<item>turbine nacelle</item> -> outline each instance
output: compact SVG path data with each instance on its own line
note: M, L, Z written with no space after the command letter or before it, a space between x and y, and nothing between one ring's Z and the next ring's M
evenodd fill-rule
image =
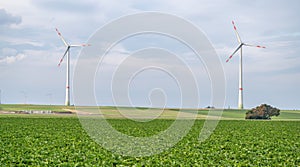
M255 45L244 43L242 41L240 37L235 24L233 20L232 22L236 36L237 36L237 39L239 43L239 45L236 49L229 57L226 61L226 62L230 62L228 61L235 55L238 50L239 50L244 46L254 47L259 48L266 48L265 46ZM242 52L241 55L242 57Z
M66 50L63 55L59 62L58 66L60 66L64 59L67 54L67 62L66 79L66 96L65 105L68 106L70 105L70 88L69 83L70 77L69 79L70 62L69 64L70 60L70 48L73 47L81 47L90 46L90 44L85 44L71 45L67 43L65 39L64 39L62 35L56 27L56 31L58 35L59 36L66 47Z
M226 62L230 62L229 61L240 49L240 56L239 73L239 90L238 103L238 107L239 109L243 109L243 76L242 53L242 47L245 46L261 48L266 48L266 47L258 45L254 45L245 43L243 43L240 37L236 27L234 21L232 21L233 27L239 43L238 47L234 50L234 51L229 57L226 61Z
M66 42L66 41L58 29L57 28L55 29L58 35L61 39L64 44L67 48L59 62L58 66L60 66L63 61L65 56L68 54L71 47L81 47L92 46L89 44L71 44L71 45Z

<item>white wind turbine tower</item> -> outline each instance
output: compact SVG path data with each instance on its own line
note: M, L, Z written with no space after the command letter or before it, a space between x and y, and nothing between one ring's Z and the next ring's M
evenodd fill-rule
M71 45L67 43L61 34L56 27L56 31L59 36L63 42L66 47L66 52L65 50L64 54L60 60L60 61L58 65L59 67L63 61L65 56L67 56L67 60L66 64L67 62L66 79L66 92L65 105L68 106L70 105L70 84L69 86L70 80L70 48L73 47L81 47L90 46L89 44L85 44Z
M234 21L232 21L233 26L239 43L239 46L237 48L226 61L227 62L229 61L238 50L240 50L240 56L239 73L239 88L238 105L238 109L243 109L243 72L242 55L242 48L243 46L247 46L261 48L265 48L267 47L257 45L253 45L245 43L242 42L240 37L237 31L237 29L234 23Z

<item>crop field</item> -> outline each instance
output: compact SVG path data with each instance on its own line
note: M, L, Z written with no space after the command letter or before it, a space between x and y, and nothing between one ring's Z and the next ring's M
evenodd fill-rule
M63 112L70 109L71 110L75 109L74 108L73 106L67 106L69 107L64 106L54 105L39 105L21 104L0 104L0 112L1 110L6 111L14 111L31 110L50 110L56 112Z
M0 114L0 166L134 166L210 166L244 166L248 165L259 166L300 166L300 121L282 121L278 120L264 121L224 120L220 121L217 127L210 137L205 141L201 143L198 140L199 133L204 123L204 120L196 120L194 125L185 137L173 147L159 154L146 157L129 157L115 154L105 149L92 140L82 127L76 115L64 116L36 115L20 114ZM126 119L115 119L107 120L116 129L125 134L133 136L150 136L169 127L174 120L170 119L158 119L147 122L137 122ZM229 116L238 117L230 112L225 112L225 116ZM285 118L292 117L289 112ZM295 117L295 112L291 114Z
M182 117L186 118L190 118L205 119L209 111L208 109L197 109L199 110L191 109L184 109L180 110L176 109L164 109L163 111L160 109L151 109L139 107L134 109L137 109L137 111L129 107L112 107L114 106L88 107L84 106L84 107L65 106L51 105L42 105L8 104L0 104L0 115L2 111L9 112L29 110L43 110L45 111L50 110L56 113L71 112L75 113L78 111L87 111L93 114L99 114L99 109L101 110L101 114L106 118L111 119L120 119L125 117L118 111L121 110L129 116L134 117L140 118L144 118L148 116L150 117L156 115L160 116L156 118L169 119L175 119L179 111L183 112ZM244 120L246 110L225 109L222 114L221 119L226 120ZM282 110L280 116L271 118L274 120L291 120L295 121L296 120L300 121L300 110ZM211 117L215 113L219 112L219 110L215 111L211 111ZM81 112L85 114L87 113Z

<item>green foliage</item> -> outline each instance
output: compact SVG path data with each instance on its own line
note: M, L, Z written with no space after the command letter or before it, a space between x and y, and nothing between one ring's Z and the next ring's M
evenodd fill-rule
M247 112L246 113L246 117L244 118L249 119L271 119L272 116L279 116L280 114L280 110L276 108L266 104L261 104L263 105L257 106L258 107L252 109Z
M214 132L209 139L202 143L198 143L198 137L204 122L203 120L197 120L187 136L182 139L178 144L166 151L160 154L147 157L125 157L120 155L116 155L106 150L93 141L85 132L82 128L78 119L74 117L48 117L42 118L16 117L2 116L0 120L0 166L250 166L300 166L300 144L299 140L300 134L300 121L221 121ZM156 120L143 123L139 123L123 119L113 119L108 122L118 130L123 133L134 136L147 136L158 133L158 131L166 129L175 120Z

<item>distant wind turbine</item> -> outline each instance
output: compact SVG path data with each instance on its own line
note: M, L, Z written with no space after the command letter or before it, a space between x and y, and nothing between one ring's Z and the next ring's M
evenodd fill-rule
M247 46L261 48L266 48L266 47L258 45L253 45L245 43L242 42L236 27L234 21L232 21L232 22L234 29L236 35L239 43L239 46L237 48L230 56L226 61L227 62L229 61L238 50L240 50L240 56L239 73L239 88L238 105L238 109L243 109L243 72L242 55L242 48L243 46Z
M70 79L70 49L72 47L81 47L90 46L89 44L85 44L71 45L67 43L57 28L56 27L56 31L58 35L61 39L66 47L67 47L65 52L64 53L64 54L60 60L58 66L60 66L63 61L65 56L67 55L67 62L66 79L66 94L65 105L68 106L70 105L70 87L69 83Z

